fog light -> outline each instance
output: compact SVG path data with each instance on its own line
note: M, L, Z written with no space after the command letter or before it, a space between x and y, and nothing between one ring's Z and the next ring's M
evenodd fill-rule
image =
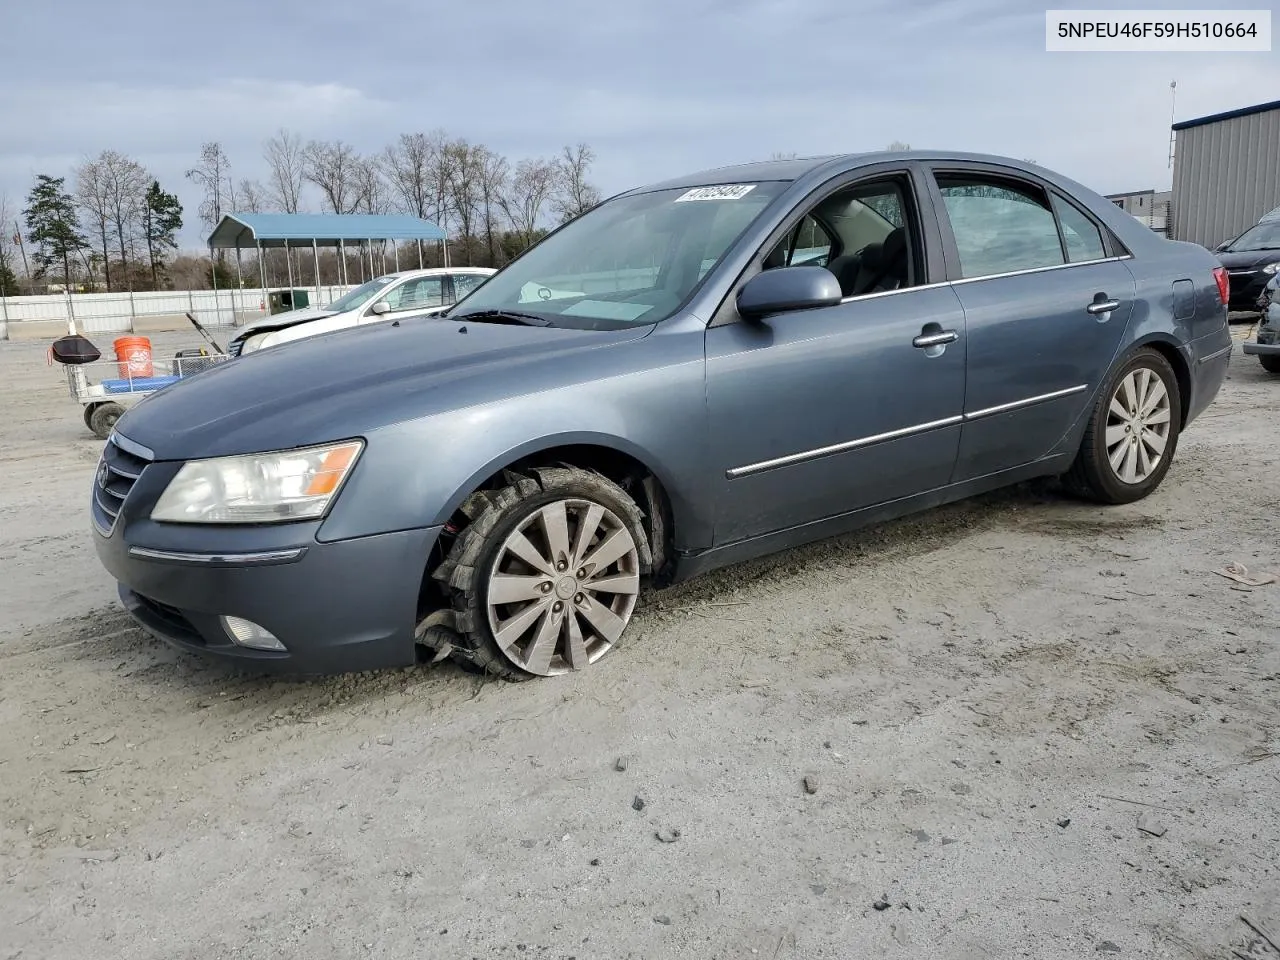
M223 616L221 619L224 627L237 645L244 647L263 650L285 652L286 648L276 637L264 628L248 620L231 616Z

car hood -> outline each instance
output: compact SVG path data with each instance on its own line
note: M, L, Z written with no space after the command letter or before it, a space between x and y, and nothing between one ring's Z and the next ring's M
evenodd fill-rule
M1240 269L1262 265L1280 260L1280 250L1266 250L1260 251L1224 252L1217 254L1223 266L1229 269Z
M507 397L524 390L519 371L554 359L557 372L590 371L590 351L616 348L647 335L654 327L595 331L417 318L327 333L291 343L287 349L261 351L217 365L152 394L127 411L116 424L119 433L151 449L160 460L188 459L284 449L357 436L389 424Z
M283 329L297 324L319 319L333 315L333 311L320 308L301 308L269 316L249 324L237 332L233 340L240 340L261 331Z

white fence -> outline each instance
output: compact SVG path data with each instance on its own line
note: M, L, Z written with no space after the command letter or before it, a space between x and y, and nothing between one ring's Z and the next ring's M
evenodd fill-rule
M264 291L259 289L143 292L0 297L0 339L8 339L16 325L32 321L64 321L73 318L79 331L86 334L130 332L135 318L192 313L204 326L228 326L265 312L267 292L291 289L277 286ZM310 307L326 305L354 288L346 285L334 285L317 287L295 287L308 293Z

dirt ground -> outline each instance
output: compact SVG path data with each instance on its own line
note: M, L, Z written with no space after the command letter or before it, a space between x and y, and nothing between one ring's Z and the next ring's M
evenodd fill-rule
M645 603L624 646L583 675L516 685L485 683L448 665L300 684L242 678L164 647L130 625L90 547L87 494L101 444L88 433L42 345L0 343L0 380L8 385L0 455L0 958L514 957L549 958L1072 958L1115 955L1148 958L1280 957L1240 916L1280 939L1280 585L1245 588L1211 572L1232 561L1280 574L1277 514L1280 382L1238 351L1221 397L1185 436L1165 485L1145 502L1109 510L1067 500L1042 485L1018 488L722 572Z

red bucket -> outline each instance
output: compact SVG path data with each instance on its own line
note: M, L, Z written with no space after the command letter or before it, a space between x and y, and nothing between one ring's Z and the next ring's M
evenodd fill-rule
M130 336L116 339L113 344L118 364L119 376L124 379L135 379L151 377L153 373L151 342L147 337Z

